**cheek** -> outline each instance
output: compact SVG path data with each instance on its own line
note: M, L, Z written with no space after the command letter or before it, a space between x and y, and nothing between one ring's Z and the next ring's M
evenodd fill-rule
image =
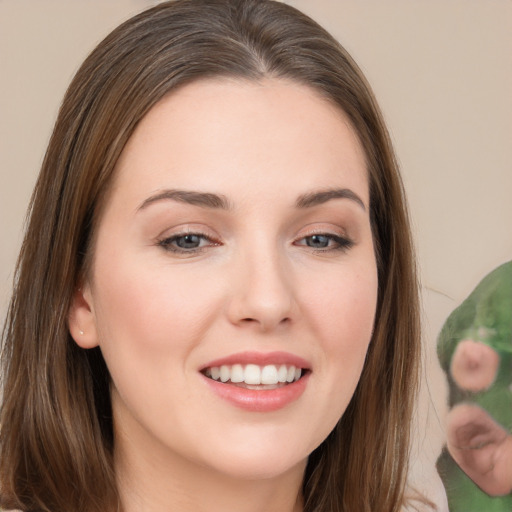
M322 333L321 338L326 345L326 353L342 355L348 352L364 356L373 330L377 298L377 273L374 265L367 265L355 270L343 268L329 275L324 279L323 286L315 286L309 301L310 314L317 330Z
M304 313L315 334L315 341L319 349L318 354L320 359L314 379L315 384L314 397L308 413L310 417L319 419L312 439L316 442L311 445L312 450L327 437L344 413L358 384L373 330L377 297L377 273L374 265L361 265L357 271L352 267L340 268L326 276L317 275L316 285L309 288L315 292L309 294L309 301Z
M98 262L95 281L103 284L96 291L94 299L97 324L102 351L116 351L116 357L132 357L134 366L147 360L161 364L168 363L169 359L177 360L176 356L192 350L199 341L210 320L218 302L217 292L212 280L204 279L199 276L192 280L189 274L178 269L155 265L150 265L134 256L107 260ZM116 261L115 265L107 264L111 261Z
M355 389L362 369L374 326L378 287L376 266L370 260L369 264L350 269L343 269L324 286L323 293L318 293L315 305L318 331L322 333L320 337L323 344L323 352L327 364L331 371L329 375L334 393L343 393Z
M115 390L116 410L127 410L142 424L157 411L180 410L193 400L191 381L195 373L190 366L190 355L200 344L208 327L214 320L214 313L218 307L218 292L214 282L197 273L194 280L188 272L162 264L150 265L134 255L97 262L95 277L97 283L103 283L96 290L95 300L97 325L101 350L110 373ZM173 390L172 396L161 390Z

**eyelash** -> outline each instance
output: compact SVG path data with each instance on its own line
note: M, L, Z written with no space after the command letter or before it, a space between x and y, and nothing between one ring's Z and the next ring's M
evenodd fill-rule
M156 244L165 250L176 254L189 255L193 255L203 251L209 247L222 245L203 232L186 232L178 233L166 238L159 240ZM345 252L354 246L354 242L348 238L330 233L318 232L304 236L294 242L294 245L311 248L316 253L322 253L336 251ZM206 241L208 245L196 247L183 248L173 244L187 236L200 238L199 242ZM334 246L317 248L307 245L307 240L314 237L325 237L328 244L334 242ZM306 241L306 243L297 243L302 241Z
M164 250L178 254L191 255L201 252L208 247L220 245L220 243L214 240L209 236L203 233L189 231L191 232L184 232L178 233L158 241L157 245L163 248ZM197 237L202 241L205 240L209 243L205 246L187 248L181 248L176 245L172 245L178 240L188 236Z
M335 251L345 252L352 248L354 244L353 240L342 236L330 233L320 232L312 233L301 238L297 241L304 241L310 239L314 237L324 237L328 239L328 243L334 242L334 246L318 248L312 247L305 244L298 244L297 242L294 244L301 246L310 247L314 252L319 253Z

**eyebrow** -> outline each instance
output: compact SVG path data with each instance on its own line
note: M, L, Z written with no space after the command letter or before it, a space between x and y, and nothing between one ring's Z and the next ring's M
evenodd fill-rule
M144 200L136 211L142 210L155 203L166 200L170 200L209 209L217 209L228 210L232 209L230 202L225 196L212 193L193 191L169 189L157 193ZM306 193L298 197L295 203L295 207L299 209L305 209L320 205L335 199L348 199L354 201L366 212L365 205L361 198L352 190L344 188L343 189L335 188Z
M199 192L195 191L177 190L172 189L170 190L165 190L149 197L136 209L140 211L157 202L165 200L171 200L204 208L230 210L231 206L228 200L225 196L219 195L212 193Z
M323 204L334 199L348 199L353 201L359 205L365 212L366 210L365 205L361 198L354 192L350 189L343 188L343 189L338 188L334 189L327 189L309 193L299 196L295 204L297 208L303 209L304 208L308 208Z

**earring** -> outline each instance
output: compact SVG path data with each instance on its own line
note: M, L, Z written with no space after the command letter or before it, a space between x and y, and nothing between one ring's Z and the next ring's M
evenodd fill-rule
M80 330L79 331L80 335L84 335L84 331Z

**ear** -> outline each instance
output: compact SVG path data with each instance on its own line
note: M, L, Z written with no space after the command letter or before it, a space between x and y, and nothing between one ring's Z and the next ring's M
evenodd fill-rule
M89 285L84 285L74 291L69 310L68 319L68 325L70 333L77 345L85 349L95 348L99 344L95 317L94 313L92 295Z

